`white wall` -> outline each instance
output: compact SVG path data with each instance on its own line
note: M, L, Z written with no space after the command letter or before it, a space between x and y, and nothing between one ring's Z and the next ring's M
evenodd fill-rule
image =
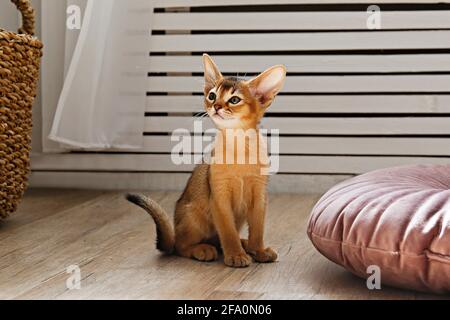
M12 3L8 1L4 1L0 2L0 27L6 30L16 30L18 25L18 18L17 11Z
M42 152L42 108L41 101L42 103L41 86L41 82L40 80L38 89L38 93L33 109L33 129L32 144L32 148L33 152ZM41 0L32 0L32 5L36 12L36 36L41 40Z

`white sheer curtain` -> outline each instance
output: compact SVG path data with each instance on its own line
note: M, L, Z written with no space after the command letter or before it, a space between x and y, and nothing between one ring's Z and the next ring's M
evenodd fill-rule
M64 85L60 97L49 139L60 142L63 147L72 149L142 148L147 85L147 73L152 9L151 1L143 0L72 0L85 8L82 27L77 39L70 41L74 34L72 29L66 31L71 34L66 37L66 73Z

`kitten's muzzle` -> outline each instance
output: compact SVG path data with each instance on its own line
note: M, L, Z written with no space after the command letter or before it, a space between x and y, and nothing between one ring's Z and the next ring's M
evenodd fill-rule
M222 106L224 105L218 104L214 104L213 106L216 112L217 112L225 107Z

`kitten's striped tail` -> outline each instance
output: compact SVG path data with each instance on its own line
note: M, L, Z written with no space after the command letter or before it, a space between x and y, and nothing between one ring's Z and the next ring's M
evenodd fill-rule
M175 245L175 234L173 226L169 219L168 215L162 207L155 201L147 197L142 195L132 194L128 194L126 197L127 200L136 205L147 211L153 219L156 225L157 237L156 245L158 250L164 253L169 254L173 253Z

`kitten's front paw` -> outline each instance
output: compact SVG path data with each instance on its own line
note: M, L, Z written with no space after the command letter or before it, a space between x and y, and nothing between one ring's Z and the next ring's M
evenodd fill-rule
M256 262L265 263L269 263L274 262L277 260L278 256L276 252L271 248L270 247L263 250L253 250L249 247L247 239L241 239L241 242L244 249L249 255L251 255Z
M225 255L224 262L226 265L232 267L237 268L241 268L248 267L251 263L252 260L250 256L249 256L245 253L239 253L241 254L233 255Z
M274 262L277 260L278 256L276 252L271 248L265 248L267 249L261 251L257 251L253 254L252 255L255 260L256 261L262 263L269 263Z

